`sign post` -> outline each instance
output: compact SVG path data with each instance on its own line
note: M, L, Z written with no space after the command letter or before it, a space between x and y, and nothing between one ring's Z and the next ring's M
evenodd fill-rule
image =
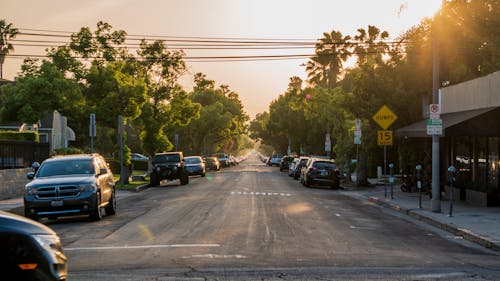
M94 143L94 137L96 137L96 127L95 114L91 112L90 117L89 131L90 143L90 153L93 153Z
M392 130L387 130L393 123L397 119L397 115L385 105L383 105L372 118L380 127L382 127L383 131L378 131L377 136L377 141L378 145L384 146L384 183L387 173L387 145L393 145L393 134Z

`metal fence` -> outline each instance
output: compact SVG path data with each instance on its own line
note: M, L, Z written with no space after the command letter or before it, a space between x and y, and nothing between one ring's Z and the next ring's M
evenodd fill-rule
M33 162L37 161L40 163L44 160L48 158L50 154L50 148L49 143L43 143L24 141L0 141L0 169L8 169L17 168L30 167Z

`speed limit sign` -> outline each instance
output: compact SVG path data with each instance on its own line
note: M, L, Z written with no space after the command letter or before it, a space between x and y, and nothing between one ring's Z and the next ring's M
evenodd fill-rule
M377 141L378 145L383 146L392 146L393 144L393 131L391 130L379 130L377 133Z

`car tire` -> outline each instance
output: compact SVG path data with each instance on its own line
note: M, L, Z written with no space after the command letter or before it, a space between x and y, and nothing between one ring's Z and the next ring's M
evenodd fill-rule
M206 172L203 172L201 175L201 177L205 177L206 176Z
M158 176L154 171L152 174L151 172L150 179L150 185L153 186L159 186L160 184L160 180Z
M95 206L92 207L92 210L89 216L90 219L94 221L98 221L102 219L102 215L100 205L100 193L98 192L97 191L96 196Z
M180 178L180 181L181 185L185 185L189 184L189 178L188 173L183 173Z
M106 216L116 215L116 196L115 191L113 188L112 194L110 200L108 204L105 208Z

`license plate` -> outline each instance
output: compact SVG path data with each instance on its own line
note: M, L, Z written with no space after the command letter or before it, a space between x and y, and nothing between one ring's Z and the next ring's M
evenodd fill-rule
M60 201L51 201L51 206L54 207L58 207L63 206L63 202L62 200Z
M328 174L328 172L326 171L321 171L321 175L323 176L327 176Z

